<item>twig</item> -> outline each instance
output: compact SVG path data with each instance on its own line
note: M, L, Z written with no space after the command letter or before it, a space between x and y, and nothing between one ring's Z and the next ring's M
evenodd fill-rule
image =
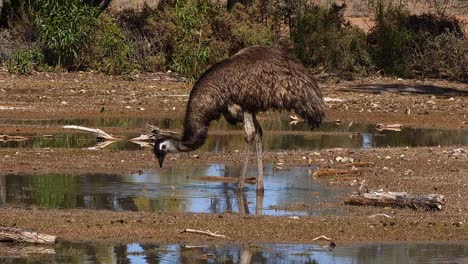
M214 237L229 239L230 239L229 237L222 235L216 233L218 232L214 232L214 233L209 230L205 231L199 230L189 229L185 229L180 233L186 233L184 232L191 233L200 234L209 236Z
M326 235L321 235L321 236L314 238L313 241L322 240L331 241L332 239L325 236Z
M367 217L369 218L384 217L389 219L393 218L393 217L386 214L374 214Z

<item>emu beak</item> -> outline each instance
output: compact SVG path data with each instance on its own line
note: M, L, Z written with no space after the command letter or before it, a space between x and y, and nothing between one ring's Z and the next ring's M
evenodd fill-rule
M166 155L165 153L160 153L162 154L158 155L158 159L160 167L161 169L164 161L164 159Z

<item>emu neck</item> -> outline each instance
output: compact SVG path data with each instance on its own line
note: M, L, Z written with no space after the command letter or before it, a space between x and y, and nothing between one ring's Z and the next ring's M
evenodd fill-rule
M209 122L205 122L197 120L190 116L186 116L184 123L184 127L182 139L179 142L178 149L183 152L191 151L197 149L203 145L207 137L208 128Z

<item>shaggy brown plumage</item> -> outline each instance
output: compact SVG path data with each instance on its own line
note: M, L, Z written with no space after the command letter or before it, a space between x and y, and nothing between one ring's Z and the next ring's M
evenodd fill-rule
M202 146L206 138L208 125L213 120L219 119L221 114L231 123L242 122L242 115L243 111L254 114L259 112L271 110L293 110L305 119L313 127L318 126L324 117L324 106L320 89L307 68L300 62L281 49L269 47L255 46L241 50L233 56L214 65L203 74L195 84L191 92L186 112L182 143L189 151Z
M250 147L255 139L256 145L258 172L257 183L257 191L263 190L262 135L262 130L256 118L256 113L269 110L293 110L305 119L313 127L320 124L324 116L324 105L320 89L305 66L286 52L280 49L268 47L254 46L242 50L233 56L214 65L203 74L195 84L190 94L184 122L183 137L179 139L169 135L159 135L155 141L154 152L162 166L166 153L188 151L199 148L206 140L209 123L213 120L219 119L223 115L231 123L243 123L246 143L243 167L239 180L238 189L243 189L250 152Z

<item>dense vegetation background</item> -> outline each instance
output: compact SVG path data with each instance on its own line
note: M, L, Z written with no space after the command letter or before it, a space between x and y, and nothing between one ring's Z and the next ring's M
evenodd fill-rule
M367 32L350 24L345 17L346 5L318 5L306 0L230 0L222 3L209 0L161 0L156 7L144 6L138 9L107 10L111 0L0 0L0 60L11 73L28 74L32 71L94 70L110 74L124 74L134 71L153 71L172 70L194 80L212 64L235 53L242 48L252 45L267 45L280 46L290 50L315 72L334 74L344 77L362 76L376 73L404 77L427 77L444 78L468 82L468 46L461 21L446 14L444 8L434 8L435 12L413 14L403 5L385 1L367 1L367 8L372 11L373 27Z

